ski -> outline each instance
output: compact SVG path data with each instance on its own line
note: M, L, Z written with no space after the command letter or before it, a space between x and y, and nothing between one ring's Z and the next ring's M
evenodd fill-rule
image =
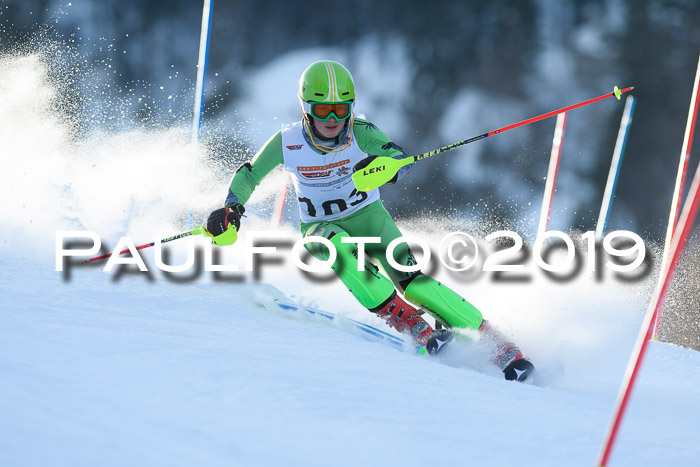
M418 355L424 355L428 353L425 347L418 346L411 344L405 339L396 336L354 319L313 307L295 303L288 299L281 299L277 298L270 302L280 310L296 313L303 313L324 318L331 321L347 323L367 336L374 340L388 344L397 349L403 351L409 350ZM563 379L564 373L563 365L558 360L537 367L523 383L536 386L547 387L554 385ZM453 367L443 359L438 358L443 363Z
M314 316L319 316L327 319L331 321L336 321L340 318L345 322L349 323L355 328L370 336L376 340L387 343L396 348L403 350L413 347L416 354L423 354L427 352L424 347L410 345L406 340L388 333L362 322L346 317L340 317L333 313L324 310L279 299L275 299L273 302L279 309L287 311L307 313Z

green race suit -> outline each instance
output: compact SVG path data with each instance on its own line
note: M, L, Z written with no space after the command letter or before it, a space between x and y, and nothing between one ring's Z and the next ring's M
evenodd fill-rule
M256 187L268 173L281 164L293 175L297 192L310 189L315 196L300 196L301 231L304 236L321 236L330 240L339 254L333 268L337 275L363 306L374 311L379 308L393 295L395 285L402 290L406 298L427 311L445 326L476 329L481 325L482 317L478 309L447 287L420 272L408 273L393 269L386 259L386 249L390 242L401 237L401 233L379 199L377 189L376 200L356 191L348 193L352 167L349 163L357 158L357 150L363 154L401 158L406 157L402 150L372 123L356 118L351 120L345 131L345 140L338 142L339 150L327 152L318 149L306 132L302 140L297 136L302 129L286 126L267 141L250 162L241 166L231 181L226 202L238 202L245 204ZM380 237L380 243L366 244L366 254L378 262L389 278L385 277L374 265L366 260L364 270L358 271L358 250L355 244L341 242L344 237ZM404 242L394 248L394 259L398 264L409 266L416 264L413 254ZM310 243L306 246L314 255L322 259L327 259L327 249L319 243ZM345 200L331 198L344 189L346 193ZM297 139L290 139L287 132L293 132ZM329 199L321 203L325 192ZM304 164L298 165L299 153ZM329 164L330 159L338 162ZM345 153L352 155L345 159Z
M236 201L244 205L260 182L276 167L284 164L282 137L282 131L278 131L270 138L255 155L250 163L243 166L235 174L230 184L227 202ZM352 135L360 149L365 153L369 155L396 157L405 157L404 152L373 124L358 118L352 120ZM321 156L327 154L309 145L311 149Z

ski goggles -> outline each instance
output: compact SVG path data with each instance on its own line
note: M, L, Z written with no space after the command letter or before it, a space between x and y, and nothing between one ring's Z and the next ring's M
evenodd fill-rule
M346 101L348 102L328 103L304 102L304 111L311 114L315 118L321 121L327 121L332 117L339 121L343 121L350 117L352 109L353 101Z

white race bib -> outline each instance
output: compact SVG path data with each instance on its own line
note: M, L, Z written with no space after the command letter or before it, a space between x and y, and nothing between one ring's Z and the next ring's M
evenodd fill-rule
M314 151L307 143L302 132L301 121L293 124L284 125L282 129L282 145L285 169L292 174L295 189L298 197L301 222L331 221L343 218L380 198L378 189L358 193L352 181L352 169L355 164L369 155L359 148L354 137L348 136L352 140L350 145L343 150L322 155Z

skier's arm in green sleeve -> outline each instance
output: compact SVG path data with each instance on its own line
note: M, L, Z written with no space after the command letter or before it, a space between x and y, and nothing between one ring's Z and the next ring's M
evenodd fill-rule
M255 155L251 161L240 166L232 178L225 204L227 205L232 202L237 202L243 205L247 202L253 192L265 176L267 176L274 168L283 163L282 142L282 137L281 132L277 132L269 139Z
M410 156L404 153L403 149L390 139L372 123L361 119L356 118L353 125L354 135L358 145L361 150L366 153L373 156L386 156L398 159L402 159ZM397 174L397 176L388 183L394 183L399 179L401 179L412 165L408 165L401 168Z

